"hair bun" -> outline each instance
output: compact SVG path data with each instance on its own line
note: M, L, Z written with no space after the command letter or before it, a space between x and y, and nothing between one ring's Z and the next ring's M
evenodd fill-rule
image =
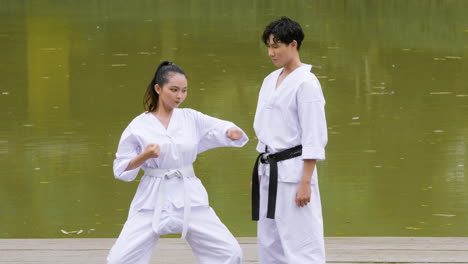
M170 61L164 61L160 64L161 68L163 66L167 66L174 65L174 63Z

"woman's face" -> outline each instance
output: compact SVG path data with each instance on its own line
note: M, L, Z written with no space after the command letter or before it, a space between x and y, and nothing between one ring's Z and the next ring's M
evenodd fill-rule
M157 83L154 88L159 95L159 100L158 104L168 109L172 109L176 108L184 101L187 96L187 80L184 74L177 73L171 72L173 73L169 73L169 78L168 82L161 87Z

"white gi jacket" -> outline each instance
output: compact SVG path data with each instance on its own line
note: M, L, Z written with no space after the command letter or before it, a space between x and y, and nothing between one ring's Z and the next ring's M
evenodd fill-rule
M233 141L226 136L226 131L232 127L237 127L233 123L212 117L191 109L176 108L173 112L167 130L154 115L148 112L143 113L135 118L124 131L120 140L113 167L115 178L125 181L131 181L135 179L140 169L152 168L167 169L179 169L190 165L196 160L197 154L212 148L228 146L235 147L241 147L247 143L248 138L244 132L241 139ZM130 207L129 217L138 211L144 209L151 210L155 208L160 178L143 176L141 180L134 198ZM207 193L200 180L196 177L185 178L191 199L191 206L199 206L208 205L208 198ZM164 208L172 205L178 208L184 207L184 189L174 181L170 181L166 186ZM147 145L153 143L160 144L160 157L149 159L139 167L129 171L125 171L130 161L144 150Z
M273 153L303 144L302 156L278 162L278 182L299 182L302 176L303 166L303 159L325 160L325 147L327 143L327 130L324 107L325 102L319 81L311 71L312 65L303 64L287 76L276 89L276 83L283 68L277 70L268 75L264 80L260 91L254 123L254 129L259 141L257 147L257 152L264 152L267 145L269 152ZM269 175L269 166L260 166L261 174ZM317 170L314 170L312 184L317 184Z

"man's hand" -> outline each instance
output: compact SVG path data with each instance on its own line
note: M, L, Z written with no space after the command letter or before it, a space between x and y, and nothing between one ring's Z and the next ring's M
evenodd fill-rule
M300 207L306 206L310 201L311 199L311 188L312 176L315 168L316 162L316 160L312 159L304 159L303 175L302 175L301 179L296 195L295 201L297 206Z
M306 206L310 201L311 197L311 187L310 183L302 183L302 181L299 185L296 195L295 201L297 206L300 207Z

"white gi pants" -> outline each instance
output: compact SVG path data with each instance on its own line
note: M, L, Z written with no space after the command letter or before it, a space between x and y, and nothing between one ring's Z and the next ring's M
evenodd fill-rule
M322 214L320 197L318 184L311 185L312 196L311 197L311 202L304 207L298 207L295 202L295 198L299 183L278 182L278 186L276 206L275 219L266 218L268 195L269 177L262 174L260 185L260 212L258 224L258 238L259 264L325 264L325 255Z
M159 230L158 234L152 230L153 210L142 210L132 216L127 220L119 237L108 255L107 260L109 264L148 264L160 235L175 233L181 233L183 224L183 208L173 208L161 211L161 218L159 224ZM200 263L205 264L241 264L243 259L242 251L237 241L226 227L217 216L212 208L208 206L198 206L192 207L186 240L192 248L194 254Z

